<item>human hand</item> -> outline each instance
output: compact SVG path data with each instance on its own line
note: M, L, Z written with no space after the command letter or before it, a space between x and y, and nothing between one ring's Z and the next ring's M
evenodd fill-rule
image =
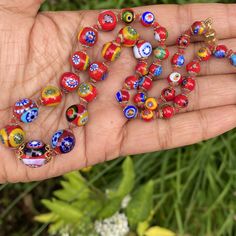
M89 122L84 128L74 128L74 133L77 141L74 150L65 155L55 157L45 166L35 169L30 168L21 163L15 156L13 151L2 146L0 148L0 182L12 182L40 180L60 175L70 171L129 154L134 154L162 150L191 144L214 137L236 127L236 69L230 65L227 59L213 59L202 65L201 75L196 79L197 85L195 90L190 96L190 103L188 108L170 120L156 120L148 123L138 120L129 122L124 118L120 107L115 100L114 96L116 91L120 88L125 78L133 73L135 62L132 56L132 50L128 48L122 48L121 57L111 65L108 78L104 81L96 84L100 96L88 106L89 114ZM51 84L56 85L61 74L70 70L68 59L80 28L84 26L90 26L96 23L98 11L60 12L37 12L43 0L1 0L0 7L0 91L0 126L8 125L12 110L12 106L18 99L26 97L37 97L44 86ZM214 22L213 26L221 43L236 51L236 5L210 4L196 4L194 5L165 5L141 7L134 9L139 12L150 10L154 12L159 23L168 29L169 35L167 42L171 54L176 51L175 42L178 36L196 20L203 20L209 17L213 18ZM60 105L54 108L42 108L38 119L30 125L23 125L28 139L42 139L45 143L50 143L50 138L56 130L66 128L67 124L64 114L67 107L80 101L76 94L69 94ZM109 33L100 33L97 45L88 51L92 61L101 59L101 48L104 43L115 39L117 31ZM157 96L167 83L164 79L171 70L170 63L166 61L163 66L164 70L160 80L154 83L154 88L150 91L150 95ZM152 41L152 32L135 23L134 26L145 40ZM186 61L190 61L193 57L195 52L200 46L200 42L196 42L188 48L186 55Z

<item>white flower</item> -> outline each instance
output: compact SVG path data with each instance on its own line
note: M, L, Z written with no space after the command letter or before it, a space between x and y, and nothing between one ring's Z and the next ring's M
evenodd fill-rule
M128 221L127 217L122 213L118 213L118 212L109 218L105 219L102 221L96 221L95 224L95 231L101 236L125 236L129 232Z
M127 207L131 199L131 196L130 195L126 195L123 199L121 204L121 208L124 209Z

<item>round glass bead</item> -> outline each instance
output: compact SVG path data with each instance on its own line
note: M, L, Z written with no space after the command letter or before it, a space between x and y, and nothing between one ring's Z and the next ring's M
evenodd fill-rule
M124 23L128 24L132 23L135 19L135 14L133 10L131 9L123 9L121 13L121 19Z
M139 82L139 89L143 89L141 90L147 91L151 89L153 84L152 79L147 75L145 76L144 76L140 78L138 84Z
M116 93L116 100L122 105L126 105L128 102L130 98L130 94L128 90L124 89L120 90Z
M197 55L200 60L205 61L209 60L211 56L211 52L209 48L207 47L203 47L198 50Z
M89 65L89 57L87 53L83 51L77 51L75 52L74 52L70 59L71 65L72 65L74 69L81 71L83 71L87 69Z
M200 69L201 69L199 61L195 60L194 60L190 62L186 65L186 69L188 73L188 74L194 76L200 73Z
M162 101L166 102L173 101L175 97L175 89L171 87L166 87L168 88L164 88L161 93L161 96L160 97Z
M207 30L205 23L202 21L197 21L193 23L191 27L191 33L194 35L202 35L206 33L206 28Z
M162 67L162 65L157 63L152 63L149 68L149 74L150 74L155 77L157 77L161 75L163 70Z
M138 108L136 106L132 105L127 105L123 110L124 115L128 120L135 119L137 116L138 112Z
M120 37L122 45L126 47L133 47L136 43L139 38L139 34L138 33L135 29L130 26L126 26L122 28L119 32L118 36Z
M15 117L20 121L24 123L30 123L34 121L38 116L39 110L38 106L33 100L26 98L25 98L16 102L14 106L13 107L13 113L14 117Z
M74 134L69 130L68 130L62 129L64 130L59 130L54 133L51 139L51 145L55 152L59 154L64 154L68 153L73 150L73 149L75 145L76 140Z
M25 138L25 133L21 126L20 126L16 124L9 124L11 125L6 125L4 128L0 129L0 142L7 147L13 148L17 148L24 142Z
M62 74L60 78L60 86L63 91L63 92L67 93L75 91L78 87L80 82L80 77L75 74L71 72L66 72Z
M188 93L194 90L195 86L195 81L194 79L190 77L185 77L187 78L184 78L181 84L181 89L182 87L183 92Z
M137 89L139 85L139 80L138 76L134 75L130 75L132 76L128 76L125 80L124 87L127 89Z
M76 104L67 108L66 113L66 117L67 121L79 127L82 126L84 126L88 121L88 113L87 109L84 105L80 104Z
M185 59L183 55L178 53L175 53L172 58L171 61L172 65L178 67L180 67L184 65L185 61Z
M151 43L148 42L144 40L139 40L133 48L133 52L136 59L145 59L149 57L151 55L152 51L152 47Z
M81 44L86 47L91 47L95 45L97 41L98 37L98 33L96 29L92 27L85 27L79 32L78 37L78 39Z
M149 11L147 11L143 13L142 14L140 17L140 21L143 26L148 27L152 25L155 20L155 17L153 13Z
M133 98L134 103L138 106L137 107L143 108L141 107L143 107L147 97L146 95L147 94L143 92L139 92L135 94Z
M236 67L236 53L232 53L230 57L230 61L232 65Z
M160 46L154 49L154 56L159 60L164 60L168 58L169 54L169 52L167 48L165 47Z
M99 12L98 19L98 25L101 30L106 31L110 31L114 30L117 24L117 19L116 15L113 11L109 10L105 10L100 13Z
M168 37L168 32L165 27L160 26L154 29L154 39L159 42L164 43Z
M145 103L144 107L145 105L145 108L153 111L157 109L158 105L157 99L153 97L150 97L146 99Z
M104 63L100 62L94 62L90 64L88 72L89 74L89 76L93 82L101 81L106 79L108 75L108 68Z
M87 82L82 82L84 83L81 83L78 89L78 94L80 98L84 101L89 102L93 101L96 97L97 96L97 92L96 87L94 87L91 83Z
M154 119L154 112L152 110L148 109L145 109L141 111L140 115L142 120L146 121L146 122L150 121Z
M225 45L217 45L214 51L214 56L217 58L222 58L226 57L228 49L227 48Z
M121 48L120 45L114 42L109 42L105 44L104 45L102 51L102 55L105 60L110 61L114 61L118 58L119 58L121 52Z
M30 167L35 168L40 167L44 165L51 159L50 152L50 148L46 144L41 141L37 140L32 140L21 146L21 150L17 149L19 150L18 157L24 164Z
M148 72L148 65L147 61L142 60L138 61L138 62L135 68L135 71L138 75L143 76L147 74Z
M180 48L184 49L188 47L190 43L190 36L186 34L184 34L180 36L177 40L177 46Z
M168 83L173 86L179 86L177 85L181 84L183 78L182 77L180 73L176 72L172 72L167 78Z
M174 103L175 107L179 108L183 108L187 107L188 103L188 99L186 95L182 94L178 94L180 95L176 95L174 99Z
M56 106L62 101L62 97L61 90L57 87L49 85L44 88L41 93L41 103L46 106Z
M172 118L174 116L175 112L175 108L172 106L167 104L167 105L162 106L160 110L159 109L158 114L159 118L168 119Z

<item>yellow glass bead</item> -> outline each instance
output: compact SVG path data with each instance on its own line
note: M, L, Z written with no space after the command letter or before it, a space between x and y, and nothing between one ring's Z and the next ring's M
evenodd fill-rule
M148 110L152 110L152 111L157 109L158 105L158 104L157 100L153 97L150 97L146 99L144 107L145 106Z
M61 102L62 98L61 90L57 87L49 85L44 88L41 93L41 103L46 106L55 106L59 104Z

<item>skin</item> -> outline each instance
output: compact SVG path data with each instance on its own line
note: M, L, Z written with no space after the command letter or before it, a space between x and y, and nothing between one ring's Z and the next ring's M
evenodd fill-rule
M234 128L236 124L236 68L230 65L227 59L214 59L202 64L201 74L196 81L196 89L190 96L190 103L187 109L178 114L172 120L157 120L147 123L137 120L128 123L123 116L119 105L114 98L115 92L120 88L126 76L133 74L135 64L131 49L123 47L121 57L111 65L109 77L104 81L97 84L99 95L96 100L89 105L89 122L85 127L72 129L78 141L73 151L68 154L56 157L46 165L37 169L28 168L17 159L13 151L1 145L0 150L0 182L25 182L45 179L61 175L67 172L130 154L135 154L173 148L192 144L214 137ZM40 95L40 90L47 85L56 85L61 74L71 69L67 59L76 46L76 37L80 28L84 26L91 26L96 23L98 11L60 12L38 12L42 0L1 0L0 7L0 127L8 124L11 116L11 108L15 101L23 97L36 98ZM166 27L169 31L169 37L167 42L171 54L176 51L175 42L177 37L195 21L212 17L219 42L226 45L236 51L236 5L206 4L181 5L166 5L142 7L134 10L141 12L151 9L156 15L160 24ZM67 128L67 123L64 116L65 109L71 105L79 102L78 96L70 93L57 108L42 108L38 120L29 125L23 125L29 139L42 139L49 144L52 134L58 129ZM88 52L92 60L101 60L100 50L103 44L114 39L117 31L109 33L100 33L97 45ZM169 60L164 62L164 72L160 80L155 83L150 95L158 95L167 84L164 79L171 70ZM186 52L186 61L190 61L202 43L196 40ZM153 36L151 32L138 24L134 26L146 40L153 42ZM86 73L80 78L87 80Z

